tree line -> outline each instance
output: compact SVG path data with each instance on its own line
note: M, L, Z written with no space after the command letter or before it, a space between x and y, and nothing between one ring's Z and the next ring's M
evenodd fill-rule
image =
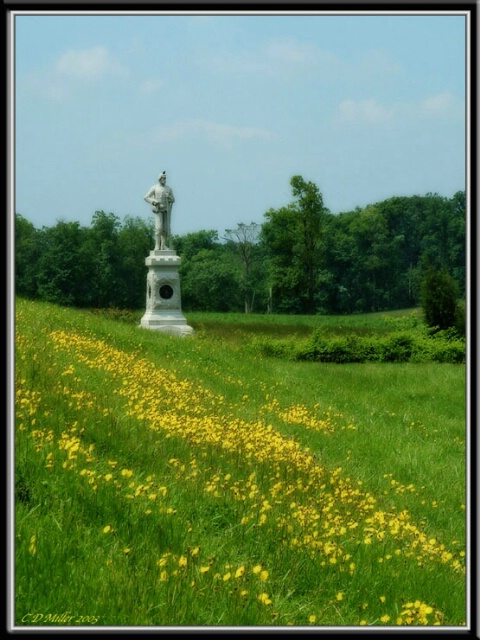
M348 212L333 214L325 207L322 194L315 183L305 181L301 176L293 176L290 182L293 199L288 205L266 211L263 223L240 223L220 236L217 230L204 230L172 237L172 245L182 260L181 269L182 306L185 311L260 312L299 314L346 314L414 307L421 303L423 283L432 270L446 275L454 284L459 298L465 297L466 277L466 200L464 190L448 198L435 194L395 197ZM88 228L76 222L58 221L55 226L38 229L22 215L15 214L15 289L17 295L64 305L88 308L142 309L145 305L146 275L145 258L153 247L153 220L127 216L122 222L114 213L96 211Z

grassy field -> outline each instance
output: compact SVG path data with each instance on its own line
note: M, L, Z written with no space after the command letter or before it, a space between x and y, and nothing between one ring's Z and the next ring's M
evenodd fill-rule
M317 329L321 329L328 335L342 335L346 332L358 335L373 335L384 334L394 331L403 320L405 325L412 325L412 320L419 321L423 317L420 309L409 309L389 312L388 315L382 312L363 315L323 316L300 316L269 314L215 313L192 312L187 314L189 323L199 335L207 334L211 338L224 339L231 344L248 341L252 336L264 336L272 338L302 338L310 336ZM139 324L144 311L139 311L135 313L127 312L117 312L110 310L103 310L98 312L104 317L122 319L130 323Z
M262 357L251 348L252 338L259 335L296 339L318 328L337 333L386 333L394 320L417 312L341 317L312 317L187 314L196 336L182 340L138 328L139 317L87 312L16 300L15 373L16 419L14 438L15 524L14 622L16 626L287 627L439 626L460 627L466 625L466 422L465 365L429 363L374 363L341 365L287 361Z

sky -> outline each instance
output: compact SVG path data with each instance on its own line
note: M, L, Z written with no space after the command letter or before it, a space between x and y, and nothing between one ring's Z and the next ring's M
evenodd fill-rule
M13 163L14 209L38 228L54 226L60 219L89 226L96 211L153 220L153 213L143 198L163 170L175 196L171 229L174 236L204 230L223 232L240 224L262 223L266 212L293 202L290 180L296 174L316 184L329 211L336 214L394 197L435 193L448 197L466 188L467 61L466 14L459 12L361 13L278 13L164 12L103 14L93 11L82 13L14 12L12 93L14 120Z

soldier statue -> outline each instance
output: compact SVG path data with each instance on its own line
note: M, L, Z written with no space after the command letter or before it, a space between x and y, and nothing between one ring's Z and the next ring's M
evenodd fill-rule
M172 189L166 185L166 172L164 171L158 176L158 183L151 187L143 199L152 206L152 210L155 215L155 250L169 250L168 244L170 240L171 230L171 212L172 206L175 201L174 195Z

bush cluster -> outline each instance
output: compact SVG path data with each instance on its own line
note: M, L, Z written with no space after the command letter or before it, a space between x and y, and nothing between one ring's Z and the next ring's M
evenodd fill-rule
M348 363L383 362L418 362L465 363L466 353L466 342L454 329L446 330L417 330L393 332L383 336L361 336L354 334L343 336L331 336L320 330L315 330L307 340L277 340L264 337L257 337L251 343L254 350L264 356L279 357L299 361L326 362L339 364Z

